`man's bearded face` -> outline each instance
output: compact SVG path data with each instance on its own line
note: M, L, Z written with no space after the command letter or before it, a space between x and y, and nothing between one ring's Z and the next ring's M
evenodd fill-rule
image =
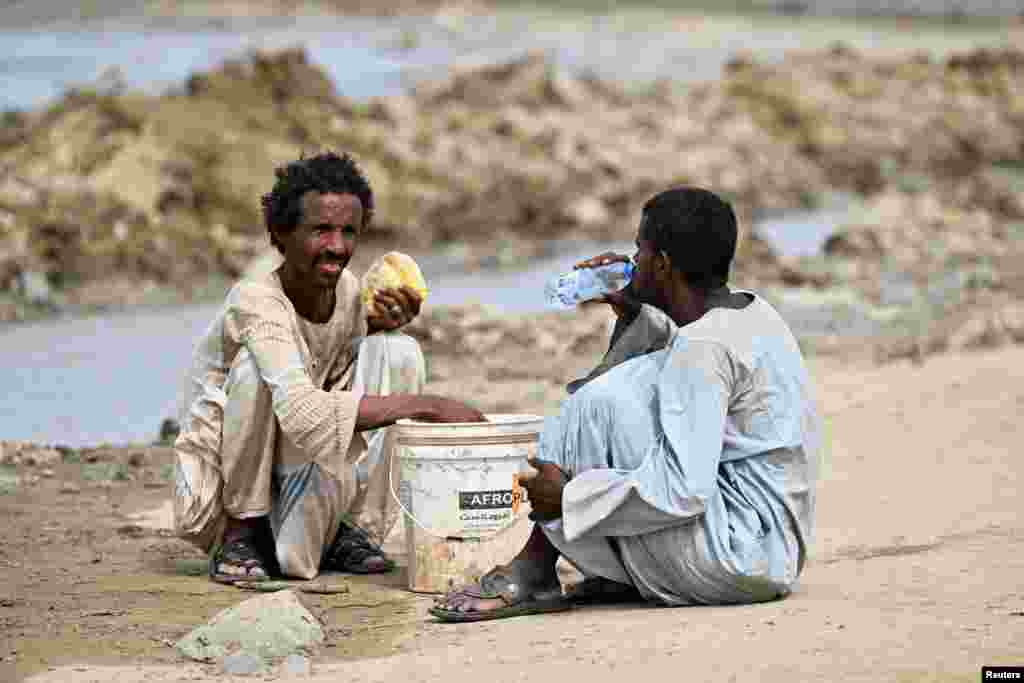
M656 274L655 263L660 257L646 230L645 221L641 221L636 240L637 250L633 258L635 267L629 290L632 295L642 303L651 305L664 309L665 297L662 291L662 284Z

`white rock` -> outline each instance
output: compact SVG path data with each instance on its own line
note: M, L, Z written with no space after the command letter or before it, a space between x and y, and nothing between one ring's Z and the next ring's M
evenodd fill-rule
M176 644L176 649L185 656L200 661L222 660L230 653L236 655L246 654L263 661L283 657L315 646L323 642L324 634L319 622L301 603L293 591L286 590L274 593L262 594L219 613L207 624L195 629Z
M227 656L221 662L224 673L235 675L249 675L262 672L265 668L264 662L258 658L246 653L240 653Z
M52 289L45 274L37 271L24 271L18 275L18 290L21 296L32 304L47 304L51 302L52 294Z
M308 658L297 654L292 654L287 657L282 667L282 673L288 676L299 677L307 677L311 675L311 664Z

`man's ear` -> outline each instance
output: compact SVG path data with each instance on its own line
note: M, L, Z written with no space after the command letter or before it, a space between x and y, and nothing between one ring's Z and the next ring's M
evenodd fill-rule
M669 257L664 250L659 250L658 254L657 265L659 269L668 272L671 268L671 262Z
M278 228L274 227L271 227L270 230L272 238L271 239L272 245L280 251L283 249L282 235Z

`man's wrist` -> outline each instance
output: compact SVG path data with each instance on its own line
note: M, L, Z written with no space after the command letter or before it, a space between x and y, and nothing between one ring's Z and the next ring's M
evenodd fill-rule
M410 418L410 419L422 421L429 421L435 419L439 413L433 396L426 395L415 395Z

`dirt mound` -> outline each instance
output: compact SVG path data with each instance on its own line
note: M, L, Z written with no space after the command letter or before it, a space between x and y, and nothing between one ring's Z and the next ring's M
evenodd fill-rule
M792 56L779 66L759 65L749 60L736 59L729 66L722 86L762 129L796 149L822 169L831 184L873 194L909 172L928 178L965 177L995 162L1020 160L1024 147L1024 131L1019 124L1024 113L1024 53L1012 49L971 51L938 62L924 55L908 58L873 58L838 44L828 52Z
M197 14L214 17L250 16L291 16L305 14L333 13L347 15L394 16L413 14L465 14L485 11L489 3L479 0L391 0L387 2L366 2L362 0L316 0L312 2L305 0L204 0L204 2L190 2L185 14L193 16ZM181 3L173 0L153 0L146 9L156 15L182 16Z
M893 258L917 267L942 267L950 254L994 254L1011 241L1024 214L1013 182L988 171L995 164L1020 164L1024 155L1024 56L1014 51L976 51L936 62L923 58L877 59L838 46L828 52L793 56L776 66L736 58L719 81L683 90L663 82L637 93L591 77L566 77L540 54L507 63L455 72L446 80L417 87L411 94L356 103L336 93L330 78L299 49L250 55L188 78L180 91L153 98L112 88L74 91L43 111L6 114L0 134L0 292L46 299L46 286L63 292L69 302L125 296L125 288L109 286L112 276L192 292L210 276L234 278L267 242L257 200L270 187L273 167L306 152L327 148L348 150L360 159L379 196L375 236L414 251L455 243L478 245L537 245L553 237L620 238L630 235L642 202L659 189L682 183L711 187L733 200L746 226L756 211L813 206L823 191L836 189L858 193L877 209L875 222L852 226L832 243L832 251L859 265L839 275L780 260L757 238L744 234L737 260L738 279L756 285L767 282L821 286L851 277L856 288L869 288L875 265ZM949 254L923 261L920 254L940 243Z
M429 308L406 328L406 332L419 340L430 363L430 378L443 380L460 376L486 377L491 380L530 379L564 385L573 379L585 366L576 367L573 361L581 357L591 364L606 350L611 315L607 306L586 307L571 313L552 312L538 315L507 316L480 304L442 308Z

